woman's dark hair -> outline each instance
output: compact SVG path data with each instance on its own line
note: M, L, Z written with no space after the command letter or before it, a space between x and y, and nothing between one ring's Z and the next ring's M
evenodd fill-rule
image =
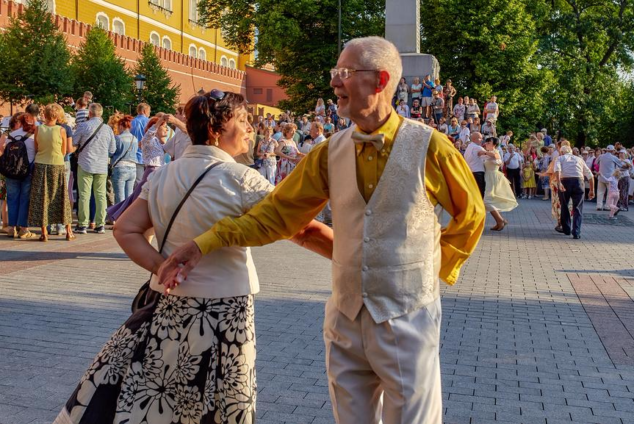
M224 131L224 125L233 118L235 110L246 105L246 99L240 93L225 92L221 100L217 100L209 92L202 95L198 95L189 100L185 107L186 125L188 134L191 140L193 145L206 145L213 133L220 134ZM216 94L217 90L212 93Z
M17 112L19 113L15 113L11 118L9 122L9 128L11 131L15 130L20 121L21 116L25 114L22 112Z
M23 113L17 118L21 125L22 125L22 129L27 133L34 133L35 129L35 124L30 122L30 115L27 113Z
M487 137L485 141L485 143L492 143L494 147L497 147L499 144L499 139L496 137Z

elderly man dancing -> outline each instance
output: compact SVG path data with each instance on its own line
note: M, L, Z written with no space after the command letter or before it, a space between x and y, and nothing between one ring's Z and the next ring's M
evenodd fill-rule
M419 122L400 117L391 107L391 99L402 73L401 59L394 45L378 36L351 40L343 50L335 68L331 70L331 84L338 99L338 113L355 124L313 148L292 173L264 200L242 217L222 219L207 232L175 252L162 266L159 275L168 289L179 282L195 266L203 254L231 245L256 246L291 237L303 228L330 200L335 238L333 254L333 293L326 306L324 333L329 384L335 419L340 424L398 424L442 423L442 409L439 351L441 310L439 279L454 285L462 265L475 248L484 227L485 209L476 182L463 158L444 135ZM445 229L441 229L438 214L442 207L453 218Z

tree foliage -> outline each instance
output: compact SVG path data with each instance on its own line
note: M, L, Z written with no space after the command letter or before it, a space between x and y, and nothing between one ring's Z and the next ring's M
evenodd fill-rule
M125 111L129 110L129 103L132 99L132 87L133 79L125 67L124 60L115 54L115 45L104 30L94 26L87 34L86 38L73 58L72 68L76 83L75 88L76 97L80 96L85 91L91 91L93 95L93 101L100 103L108 111L116 110Z
M29 0L27 7L16 17L11 19L10 25L4 33L0 33L0 98L11 103L22 103L31 98L38 103L48 103L56 100L65 95L71 94L73 85L72 75L70 71L70 55L64 36L60 33L47 9L46 0Z
M337 0L200 0L199 5L201 23L209 27L218 27L222 29L224 38L230 46L244 52L253 51L254 46L252 42L257 33L257 65L272 64L281 76L279 84L285 89L290 99L279 106L285 109L303 112L314 108L316 99L320 97L326 98L332 96L329 71L337 62L338 17ZM362 36L384 35L385 0L343 0L342 5L342 41Z
M143 100L151 106L153 112L174 113L180 92L180 86L173 85L172 80L168 72L162 65L153 45L147 42L144 46L140 57L135 68L134 72L145 76L146 80L143 95Z

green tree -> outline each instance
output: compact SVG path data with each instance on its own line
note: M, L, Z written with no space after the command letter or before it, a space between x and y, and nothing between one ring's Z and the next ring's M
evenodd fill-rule
M73 81L69 66L70 55L64 36L60 33L47 9L46 0L29 0L27 7L16 17L11 19L10 25L4 33L0 33L0 98L11 103L21 103L30 98L37 103L49 103L72 93Z
M530 3L523 0L474 0L467 2L460 0L425 0L422 4L423 12L421 18L422 24L421 37L422 51L435 55L441 66L442 80L451 79L460 96L467 95L478 100L481 104L492 95L497 95L501 111L500 130L512 129L518 137L523 138L533 131L545 108L544 93L552 76L537 68L536 57L538 46L534 16L529 7Z
M337 0L200 0L199 11L203 25L222 29L224 38L230 46L244 53L253 51L254 47L252 41L257 33L257 56L256 65L272 64L281 76L279 83L290 98L279 106L301 113L313 109L317 98L327 98L333 95L330 83L329 69L335 65L337 58ZM384 35L385 0L344 0L342 4L342 41L362 36Z
M550 103L546 110L550 112L549 119L559 123L566 135L581 145L599 142L609 142L598 130L602 125L601 121L609 116L610 95L620 83L619 71L631 70L634 45L634 3L630 0L551 0L542 4L535 19L540 23L538 30L540 37L540 63L546 68L552 70L556 78L557 89L562 95L549 99Z
M93 27L87 34L86 38L73 58L72 67L76 82L75 92L78 97L85 91L91 91L93 95L93 101L100 103L106 110L106 115L113 109L121 111L127 111L132 97L132 87L133 79L125 67L124 60L116 55L114 44L105 31L97 27Z
M173 113L180 93L180 86L172 85L172 80L168 72L162 65L153 45L148 43L143 46L142 52L134 72L146 76L145 89L143 93L143 98L151 107L153 112L158 112Z

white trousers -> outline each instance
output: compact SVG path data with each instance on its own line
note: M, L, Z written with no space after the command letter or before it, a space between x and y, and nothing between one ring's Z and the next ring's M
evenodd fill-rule
M609 184L604 182L602 182L597 179L598 183L596 202L597 202L597 209L601 209L603 207L604 203L604 198L608 190Z
M336 424L442 424L442 404L439 351L441 312L440 297L426 307L380 324L376 324L364 306L355 320L351 321L336 308L331 300L327 301L324 325L324 336L326 348L326 360L330 395Z

